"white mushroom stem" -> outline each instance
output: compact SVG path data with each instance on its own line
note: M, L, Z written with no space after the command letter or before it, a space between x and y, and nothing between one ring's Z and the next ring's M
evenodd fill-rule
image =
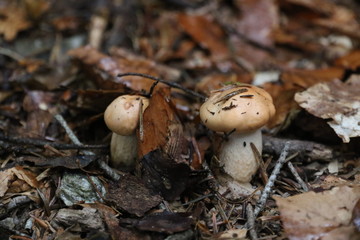
M224 171L236 180L240 182L247 183L252 179L252 177L256 172L258 168L258 163L256 159L252 149L250 143L254 144L260 153L262 152L262 140L261 129L250 132L242 133L235 132L230 135L228 141L223 142L222 147L219 154L219 158L220 162L224 167Z
M137 137L135 133L131 135L125 136L114 133L112 133L111 146L110 145L111 158L111 162L113 167L127 171L134 169L137 157L138 145L137 141Z

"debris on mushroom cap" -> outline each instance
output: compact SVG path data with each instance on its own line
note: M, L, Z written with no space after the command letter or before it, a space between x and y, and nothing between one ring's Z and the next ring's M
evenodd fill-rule
M144 111L149 104L149 100L146 97L134 95L124 95L117 98L112 102L110 104L105 111L104 115L104 119L106 124L109 129L116 133L120 135L129 135L133 134L139 123L140 112L141 108Z
M235 130L239 132L251 131L264 126L275 113L275 108L271 96L263 89L250 85L231 85L218 90L213 91L210 96L200 109L200 118L207 127L215 131L228 132Z

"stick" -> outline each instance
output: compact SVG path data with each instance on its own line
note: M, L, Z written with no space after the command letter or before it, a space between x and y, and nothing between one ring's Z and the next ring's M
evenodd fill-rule
M281 154L276 164L262 193L259 200L258 201L254 211L254 216L257 217L257 216L262 210L263 209L273 187L278 174L279 174L281 168L285 162L286 160L286 156L288 155L289 151L290 142L286 142Z
M289 161L287 164L287 165L294 176L299 184L301 185L302 189L306 192L310 191L309 190L309 189L307 185L302 179L299 175L297 171L291 162Z
M55 114L54 117L60 124L65 130L72 142L77 145L83 145L68 125L64 118L59 114ZM117 181L120 179L120 175L117 173L104 162L99 160L97 162L99 166L105 173L107 175L113 180ZM94 153L90 151L84 150L83 152L87 155L95 155Z
M309 158L315 160L322 160L331 161L335 158L339 158L340 154L336 149L330 146L309 141L295 140L284 139L272 137L264 135L263 137L264 143L263 148L263 152L276 155L280 155L284 147L286 142L290 143L289 149L289 153L299 152L299 156L303 159Z
M118 74L117 77L132 76L137 76L147 78L153 80L157 82L160 82L174 88L180 89L184 91L186 93L195 97L199 98L203 101L207 98L201 94L184 87L177 83L173 82L168 82L159 78L146 74L130 72L128 73L126 73Z
M251 204L249 202L246 207L247 219L249 220L247 220L249 231L250 236L251 240L256 240L258 239L255 227L255 217L253 209Z
M58 143L39 139L29 138L19 138L7 136L3 135L5 134L0 133L0 140L5 141L3 142L13 143L9 145L12 146L14 143L16 146L21 145L30 145L38 147L43 147L47 145L61 150L68 149L106 149L110 146L106 145L84 145L70 144Z

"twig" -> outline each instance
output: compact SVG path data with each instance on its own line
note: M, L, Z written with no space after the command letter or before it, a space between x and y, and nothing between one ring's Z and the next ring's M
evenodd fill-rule
M340 155L338 151L334 148L330 146L325 145L310 141L294 140L277 138L269 136L264 135L263 137L264 143L263 148L263 152L272 154L279 155L282 151L286 142L290 142L289 155L295 152L299 152L299 157L303 159L323 160L330 161L336 158Z
M249 202L246 207L247 219L248 227L251 240L256 240L258 239L255 227L255 217L253 209L251 204Z
M302 179L299 175L297 171L291 162L289 161L287 164L287 165L297 181L301 186L304 191L307 192L309 191L309 189L307 185Z
M70 128L64 118L59 114L55 114L54 117L60 124L65 130L72 142L77 145L82 145L82 144L77 137ZM120 179L120 175L117 173L104 162L99 159L98 158L97 162L99 166L105 173L107 175L112 179L116 181L117 181ZM95 155L94 153L90 151L84 150L83 152L87 155Z
M186 93L195 97L200 98L203 102L206 98L206 97L199 93L191 90L180 85L180 84L173 82L168 82L159 78L146 74L130 72L128 73L126 73L118 74L117 77L132 76L137 76L147 78L155 81L160 82L174 88L180 89Z
M279 173L281 168L286 161L286 158L288 154L289 150L290 143L286 142L283 150L271 174L267 183L264 188L259 200L258 201L254 211L254 216L257 217L257 216L262 210L263 209L273 187L276 179Z
M0 47L0 55L4 55L13 59L19 62L20 61L24 59L25 58L16 52L12 50L5 48Z
M38 147L44 147L47 145L61 150L68 149L106 149L110 146L106 145L84 145L70 144L58 143L39 139L29 138L19 138L7 136L3 135L5 134L0 133L0 140L18 145L30 145Z

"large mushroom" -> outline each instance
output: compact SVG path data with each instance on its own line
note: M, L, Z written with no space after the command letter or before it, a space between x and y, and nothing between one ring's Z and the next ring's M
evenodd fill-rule
M219 160L223 167L226 173L239 182L248 183L256 172L258 168L258 162L257 162L250 143L254 144L260 153L262 152L262 142L261 127L264 126L275 113L275 110L271 96L264 90L255 86L242 84L243 85L231 85L221 89L213 91L210 96L200 109L200 117L203 123L210 129L214 131L229 133L228 140L223 142L218 155Z
M124 170L131 170L134 168L136 161L138 148L137 144L136 129L139 124L140 114L146 109L149 104L149 100L145 97L136 95L123 95L112 101L105 111L104 115L104 119L107 126L113 133L112 135L110 151L111 153L111 166Z

